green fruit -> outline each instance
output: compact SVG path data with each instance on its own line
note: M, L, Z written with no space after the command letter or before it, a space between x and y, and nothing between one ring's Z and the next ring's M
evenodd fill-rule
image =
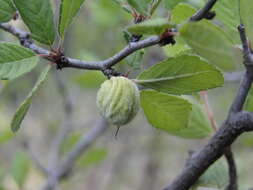
M102 116L110 123L119 126L124 125L130 122L136 115L138 111L140 106L139 97L139 91L135 83L127 78L123 77L112 77L111 79L104 82L98 92L97 97L97 105L99 109Z

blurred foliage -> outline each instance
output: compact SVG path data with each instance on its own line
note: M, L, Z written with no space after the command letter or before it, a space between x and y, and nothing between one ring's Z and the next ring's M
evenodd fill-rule
M23 152L16 152L16 153L12 161L11 172L11 174L17 184L20 188L22 188L27 178L30 167L31 166L31 162L28 156Z

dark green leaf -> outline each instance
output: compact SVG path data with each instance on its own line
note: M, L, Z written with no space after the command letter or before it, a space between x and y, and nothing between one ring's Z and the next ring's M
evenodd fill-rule
M223 85L224 81L222 74L216 67L208 63L204 60L197 56L191 55L183 55L173 58L169 58L168 60L164 61L153 66L139 75L136 82L141 85L150 88L163 92L171 94L189 94L194 92L208 89L217 87Z
M0 0L0 22L6 22L12 19L14 14L16 10L11 0Z
M40 88L46 79L47 75L51 68L51 65L48 65L42 72L35 85L26 98L19 107L16 111L11 123L11 128L13 132L17 132L15 131L19 130L21 124L29 109L32 102L32 99L36 93Z
M246 30L246 33L249 39L252 48L253 46L253 15L253 4L251 0L240 0L240 13L242 21L245 26Z
M50 0L13 0L23 20L29 28L32 34L32 37L36 40L44 44L51 45L53 44L55 37L55 27L53 19L53 13L51 5Z
M17 152L15 156L13 158L11 170L11 174L15 181L18 185L21 189L22 188L27 178L29 170L31 165L31 161L30 160L26 154L22 152Z
M38 58L35 53L34 53L30 50L19 45L12 43L6 43L2 42L4 43L0 43L0 79L3 80L10 80L18 77L32 70L36 65L38 61Z
M165 30L169 28L173 28L175 25L169 22L167 19L163 18L158 18L156 19L149 20L139 23L140 24L135 24L127 27L127 30L132 33L135 34L140 35L144 34L149 35L159 35L166 31Z
M196 53L205 58L212 63L225 70L234 70L240 62L238 61L239 58L236 57L233 42L225 32L215 25L208 21L205 20L197 22L191 22L186 24L181 28L180 33L189 46L193 49Z
M75 17L85 0L61 0L60 10L59 23L58 27L58 31L61 37L64 38L64 34L66 29L71 23L74 17Z

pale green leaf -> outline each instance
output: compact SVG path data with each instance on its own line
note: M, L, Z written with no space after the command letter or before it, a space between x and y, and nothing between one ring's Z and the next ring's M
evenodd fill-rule
M132 25L127 27L127 30L132 33L134 34L141 35L143 34L148 35L159 35L165 32L165 30L169 28L173 28L175 25L169 22L167 19L163 18L157 18L155 19L149 20L142 22L141 23Z
M88 149L87 153L86 153L78 159L78 164L83 167L87 167L95 164L98 164L103 161L106 157L108 152L107 151L105 148L94 148L89 150Z
M22 188L24 184L27 179L30 167L31 167L31 162L29 158L25 153L21 152L17 152L16 155L14 155L12 162L11 170L11 174L17 184L20 188Z
M82 74L77 75L73 77L73 82L79 86L79 87L83 89L92 88L98 88L106 79L106 77L101 73L103 72L97 71L88 71Z
M61 37L64 38L64 34L66 29L71 23L74 17L75 17L85 0L61 0L60 11L59 22L58 27L58 31Z
M177 4L182 2L186 2L188 0L164 0L165 8L170 9L168 10L172 10Z
M12 43L7 43L4 42L0 43L0 80L9 80L14 79L32 70L36 65L38 61L38 58L35 53L28 49L16 44Z
M12 19L14 14L16 10L11 0L0 0L0 22L6 22Z
M201 187L208 187L224 189L228 183L228 170L225 165L224 160L219 160L214 163L214 164L210 166L206 172L201 176L195 184L194 186L196 187L200 186Z
M240 12L241 18L246 30L246 34L248 37L252 48L253 46L253 10L253 5L252 0L240 0Z
M22 18L25 23L29 28L32 34L32 38L44 44L48 45L52 45L54 41L55 37L55 27L53 17L53 13L51 5L50 0L13 0Z
M180 130L172 133L173 135L178 136L185 138L194 139L204 138L208 136L212 131L212 129L209 121L207 115L206 115L202 105L193 99L194 98L189 96L185 96L183 97L191 103L192 103L192 110L189 118L188 119L188 125L187 127Z
M151 90L143 90L145 91L141 91L140 97L141 101L141 105L147 118L147 119L151 125L159 129L166 131L170 133L175 132L181 129L183 129L187 127L189 116L190 118L190 113L192 109L191 103L184 99L176 96L166 94Z
M167 60L157 64L148 69L139 75L136 81L139 84L145 87L151 88L159 91L171 94L189 94L198 91L205 90L223 85L224 81L222 74L217 68L199 57L194 55L181 55L174 58L170 58Z
M125 59L126 63L132 68L130 69L136 70L140 70L141 68L141 66L142 64L145 51L146 50L142 49L140 50L135 52L129 56Z
M171 16L172 14L171 18L171 22L178 24L179 24L189 19L196 11L196 9L190 5L188 4L183 3L179 3L172 11Z
M230 38L225 32L215 25L208 21L205 20L197 22L191 22L186 24L181 28L180 33L189 46L198 54L206 59L211 63L216 65L221 68L227 71L231 71L237 68L240 63L241 63L236 56L235 52L235 48L233 42Z
M166 56L171 57L177 56L182 54L191 53L192 50L191 49L184 41L181 36L175 36L176 44L169 44L163 47L164 52Z
M130 5L139 13L143 15L148 16L149 12L148 14L149 8L149 3L152 1L150 0L127 0L127 1L129 4Z
M14 135L12 131L8 128L9 129L1 130L0 133L0 144L3 144L7 142L14 137Z
M36 93L40 88L45 81L48 73L50 71L51 67L51 65L48 65L42 72L37 81L35 85L26 98L19 107L16 111L11 123L11 128L13 132L17 132L15 131L19 130L21 124L29 109L32 102L32 99Z
M215 5L213 8L216 14L215 19L217 23L218 20L219 26L221 26L228 35L230 35L234 43L240 43L240 39L239 37L237 28L240 23L239 10L238 6L239 8L238 0L219 0Z

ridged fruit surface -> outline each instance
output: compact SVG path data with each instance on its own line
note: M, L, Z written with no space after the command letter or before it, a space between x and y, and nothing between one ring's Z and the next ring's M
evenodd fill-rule
M124 125L130 122L136 115L139 109L140 105L139 95L139 91L135 83L129 79L125 77L112 77L111 79L104 82L98 92L97 97L97 105L99 109L102 116L110 123L119 126Z

